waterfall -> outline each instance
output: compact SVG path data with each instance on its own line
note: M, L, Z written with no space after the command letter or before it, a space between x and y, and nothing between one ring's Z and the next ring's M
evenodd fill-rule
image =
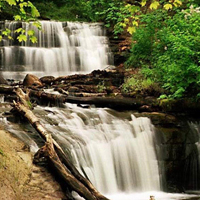
M30 23L30 24L22 22L6 21L3 25L1 22L1 27L7 28L11 30L11 35L14 40L2 40L0 47L0 58L1 66L3 69L3 75L7 78L19 78L24 76L27 72L35 74L39 76L48 75L66 75L75 72L90 72L96 69L104 69L110 64L112 64L112 54L109 50L107 37L105 36L105 32L101 24L97 23L89 24L90 23L67 22L41 21L42 30L40 31ZM38 40L38 42L34 44L28 40L20 45L16 38L18 35L15 30L21 27L26 30L33 30Z
M185 181L188 183L190 189L193 190L198 190L199 192L200 186L200 152L200 123L198 122L189 122L190 131L192 132L193 137L196 142L195 144L197 149L196 155L194 155L190 162L187 166L190 170L187 170L191 173L188 176L188 180Z
M100 108L83 108L70 104L65 104L65 107L61 108L37 106L33 111L36 115L53 136L82 175L90 179L97 189L112 200L148 200L150 195L154 195L156 200L164 200L197 199L200 197L195 195L165 193L161 191L162 174L160 175L161 170L159 168L157 155L155 150L156 148L154 127L149 119L145 117L135 117L133 112L118 112L110 109ZM27 123L11 122L6 120L6 116L0 113L0 122L10 132L30 146L30 150L35 152L42 146L41 139L33 128ZM194 125L195 134L199 128L199 124L192 124L192 129ZM76 200L83 200L82 198L75 196ZM6 105L2 109L6 111Z
M108 109L95 108L85 109L70 104L69 103L65 109L53 108L46 108L48 115L41 117L41 108L37 111L46 127L67 152L70 152L73 162L79 171L85 176L96 186L98 190L105 194L112 194L120 192L124 192L128 193L145 191L160 190L160 181L158 163L154 146L154 127L148 118L137 118L132 114L127 114L127 118L119 117L115 117L120 114Z

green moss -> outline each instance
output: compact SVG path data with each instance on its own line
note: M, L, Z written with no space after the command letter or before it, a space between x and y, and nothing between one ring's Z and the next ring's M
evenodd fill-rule
M0 155L5 156L5 155L2 149L0 147Z
M161 101L160 99L159 105L163 110L164 111L172 111L175 104L176 104L176 100L170 99L162 99Z
M32 103L29 101L27 101L27 103L30 109L31 107L32 109Z
M149 78L145 78L142 74L138 73L139 74L135 74L125 79L124 83L122 86L122 92L123 94L127 94L130 96L152 96L159 97L159 96L162 92L162 88L156 83L151 79Z

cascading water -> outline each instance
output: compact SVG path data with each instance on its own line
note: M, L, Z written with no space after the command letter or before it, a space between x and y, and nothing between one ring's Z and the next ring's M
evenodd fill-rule
M93 184L102 192L106 194L111 193L125 192L129 193L133 192L155 190L160 190L160 182L158 164L155 151L153 139L154 135L154 128L149 119L147 118L137 118L132 115L128 115L129 119L120 119L111 114L111 110L99 109L85 109L70 105L70 108L61 109L55 108L46 108L49 112L48 116L44 117L42 121L51 132L56 139L60 141L64 148L69 148L74 163L82 174L88 177ZM49 123L48 117L53 124Z
M195 196L183 194L169 194L161 192L161 177L157 158L156 153L155 134L154 127L149 119L145 117L136 118L132 112L117 112L109 109L97 108L83 108L70 104L66 104L64 108L60 108L42 107L38 106L33 110L40 120L51 133L53 137L60 145L79 171L86 177L105 195L112 200L148 200L150 195L154 195L156 200L190 199ZM0 116L0 122L6 125L7 129L28 144L33 152L38 150L35 141L38 143L38 138L36 132L26 124L24 125L17 124L13 125L4 118ZM25 126L25 132L21 130L21 126ZM76 199L80 199L78 196Z
M112 64L112 54L109 50L108 45L108 41L105 35L105 32L100 24L96 23L92 24L73 22L65 22L41 21L42 31L39 31L36 27L31 24L25 23L13 22L9 22L1 23L1 26L11 30L11 35L15 40L3 40L0 47L1 66L3 70L3 74L5 78L22 78L28 72L33 73L39 76L48 75L66 75L75 72L90 72L96 69L104 69L110 64ZM35 31L36 36L38 40L37 44L32 44L29 40L20 44L16 39L18 35L15 30L21 27L26 30L30 29ZM11 73L10 71L15 71L15 73ZM24 75L21 74L25 71Z
M193 138L195 138L197 142L195 143L197 148L197 156L194 158L192 160L189 166L187 166L191 168L190 173L188 177L189 177L187 181L188 182L190 183L190 189L193 190L198 190L199 192L200 184L200 166L200 123L198 122L189 122L189 126L191 131L193 135Z
M65 108L46 108L38 107L34 110L38 116L62 147L65 152L70 156L74 164L80 172L86 177L103 193L113 200L148 200L150 195L156 196L156 200L185 199L191 198L186 195L173 195L154 192L161 190L161 179L157 156L155 148L154 131L154 127L148 118L141 117L137 118L131 113L118 112L108 109L93 108L87 109L80 108L75 105L67 104ZM66 23L57 22L41 21L43 31L40 32L29 24L14 22L4 22L0 23L2 27L12 30L13 41L4 40L1 42L0 55L1 66L3 69L3 76L10 79L15 78L22 79L28 71L39 76L48 75L66 75L72 72L90 71L105 68L108 64L112 64L111 54L108 48L107 40L100 25L95 24L64 22ZM31 150L35 152L38 150L35 140L38 144L38 138L33 130L25 126L25 131L21 129L25 125L13 124L7 121L1 112L0 117L0 122L5 125L7 129L29 145ZM13 31L20 27L35 30L38 40L38 44L32 44L28 41L19 45L16 39L17 34ZM3 97L0 97L0 101L4 102Z

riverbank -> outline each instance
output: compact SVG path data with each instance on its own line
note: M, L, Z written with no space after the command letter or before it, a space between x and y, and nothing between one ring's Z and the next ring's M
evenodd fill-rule
M15 138L8 132L4 130L4 127L0 126L0 180L1 186L0 188L1 200L27 200L25 199L34 200L39 200L37 199L46 200L59 200L64 199L63 193L60 187L56 181L50 173L43 167L38 167L32 163L33 158L33 154L29 152L28 148L19 140Z

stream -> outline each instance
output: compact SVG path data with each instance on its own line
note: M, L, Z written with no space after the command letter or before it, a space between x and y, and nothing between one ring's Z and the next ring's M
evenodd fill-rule
M106 108L96 108L91 105L84 108L73 104L66 103L62 108L54 107L46 107L38 106L34 109L34 113L51 133L53 137L60 145L82 175L89 179L99 191L112 200L148 200L150 196L154 196L156 200L165 200L200 199L198 186L194 188L190 188L195 194L190 195L183 193L170 193L166 192L165 184L166 176L163 168L162 145L157 138L156 128L148 117L144 117L136 116L134 111L119 112ZM19 45L15 40L11 41L2 40L0 52L2 71L3 76L7 79L21 80L28 73L32 73L40 77L46 75L67 75L73 73L85 73L97 69L104 69L108 66L113 64L113 59L112 54L109 49L109 43L101 24L93 24L73 22L62 22L41 21L43 31L39 32L35 29L38 40L38 44L32 44L28 42ZM0 95L1 107L0 122L5 126L7 130L23 141L30 147L30 151L35 152L43 145L42 140L31 126L26 123L22 123L16 119L10 117L8 112L10 108L4 101L4 97ZM6 22L0 25L12 30L12 37L16 38L14 30L18 27L30 28L28 24L24 23L6 21ZM190 130L199 137L200 129L197 123L190 123ZM198 181L197 174L199 174L199 163L191 170L195 177L191 177L191 181L196 180ZM192 146L196 152L200 155L198 141L194 141ZM197 171L193 173L194 168ZM76 199L82 199L77 196Z

